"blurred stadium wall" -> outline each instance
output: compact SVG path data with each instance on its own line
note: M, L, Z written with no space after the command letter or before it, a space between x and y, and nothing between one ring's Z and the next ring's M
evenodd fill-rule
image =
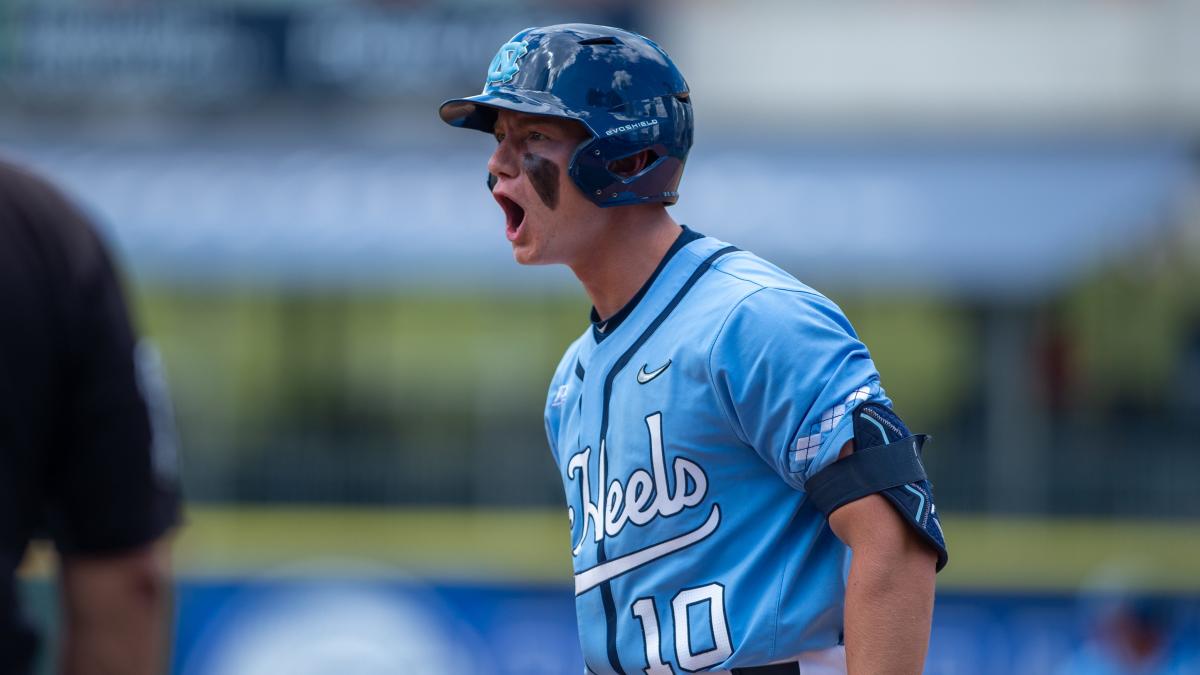
M285 644L344 645L330 660L366 672L578 673L560 488L542 438L544 388L560 350L585 327L588 303L565 270L515 267L483 184L489 138L452 132L434 114L440 100L477 89L495 47L524 26L578 20L630 26L659 40L689 77L698 114L697 138L675 217L770 258L840 303L870 346L899 412L937 438L926 457L954 553L941 585L929 672L1055 672L1116 607L1163 599L1174 644L1196 651L1200 556L1200 291L1200 3L1187 0L1084 2L522 2L471 0L388 2L79 2L6 2L0 11L0 150L58 180L99 218L130 271L142 325L164 352L181 427L190 518L180 537L179 674L260 673ZM45 560L32 559L28 592L50 613Z

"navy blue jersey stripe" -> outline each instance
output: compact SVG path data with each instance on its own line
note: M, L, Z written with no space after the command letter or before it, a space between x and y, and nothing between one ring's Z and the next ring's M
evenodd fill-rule
M697 282L711 267L716 260L739 249L733 246L728 246L717 251L702 262L687 280L670 302L631 346L616 362L606 376L603 395L602 418L600 428L600 438L603 445L607 435L611 394L616 376L629 362L642 345L650 338L674 310ZM617 616L610 582L606 581L600 585L601 595L606 617L606 638L608 657L613 670L619 675L627 675L620 664L617 646L616 620ZM600 564L607 560L603 540L598 543L597 559ZM603 494L604 486L600 487Z
M604 582L600 587L602 603L604 609L606 622L606 646L610 663L615 672L619 675L626 675L620 663L617 647L616 619L617 613L610 582ZM597 554L598 563L607 562L603 539L598 543Z
M617 313L605 320L601 320L594 306L591 311L592 331L594 339L597 344L614 332L617 328L633 311L674 255L688 244L705 236L683 225L681 233L659 262L655 270L630 301L625 304Z
M739 249L734 246L728 246L713 253L696 269L671 301L627 351L617 360L605 379L604 397L600 430L600 437L602 441L606 438L609 413L609 405L613 383L617 375L628 363L644 343L655 333L658 328L674 310L703 274L708 271L716 260Z

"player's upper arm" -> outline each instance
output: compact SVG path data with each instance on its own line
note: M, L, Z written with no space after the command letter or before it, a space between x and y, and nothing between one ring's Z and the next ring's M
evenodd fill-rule
M889 559L895 557L936 560L935 570L940 570L948 562L948 551L937 513L932 486L921 461L921 452L928 436L913 434L894 411L880 403L868 402L857 407L848 415L854 438L844 445L836 459L810 477L805 486L810 504L826 516L835 534L857 552L868 550Z
M762 287L745 298L730 313L712 345L708 363L714 386L733 430L791 485L801 490L808 476L835 458L838 450L851 437L846 413L864 400L885 400L874 363L840 310L829 300L813 292Z
M48 524L59 546L66 552L99 553L131 549L155 540L178 519L178 498L174 463L175 441L155 352L138 345L118 276L102 243L83 216L64 203L60 212L47 214L63 223L65 268L59 297L64 345L57 422L60 431L52 452L48 493Z
M169 541L160 541L119 553L100 556L64 556L61 568L64 643L60 651L60 667L63 673L97 672L135 674L162 673L169 642L171 599Z
M122 598L133 600L163 594L170 579L170 541L165 539L108 555L68 555L63 557L61 567L65 603L70 609L84 612L103 611L105 607L124 602Z
M854 500L830 514L828 521L833 532L841 541L858 553L868 550L878 554L886 560L898 557L917 556L928 559L930 565L936 566L938 555L935 548L926 544L913 529L907 526L902 515L890 505L884 496L876 493Z

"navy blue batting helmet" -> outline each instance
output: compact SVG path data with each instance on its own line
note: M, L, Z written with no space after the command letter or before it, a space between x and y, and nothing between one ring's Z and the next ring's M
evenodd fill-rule
M654 42L638 34L616 28L586 24L566 24L522 30L500 48L489 69L482 94L444 102L438 111L442 119L451 125L492 132L499 109L578 120L592 135L577 148L567 170L575 183L598 206L612 206L658 202L673 204L678 200L678 186L693 137L693 115L686 81L665 52ZM608 169L611 163L648 150L653 155L644 169L632 176L622 176Z

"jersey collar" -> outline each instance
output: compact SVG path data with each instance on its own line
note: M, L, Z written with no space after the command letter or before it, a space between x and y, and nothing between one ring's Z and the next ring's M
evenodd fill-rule
M591 307L590 316L594 340L598 344L614 332L636 307L671 259L684 247L688 244L705 236L683 225L682 231L660 261L655 270L631 300L609 319L601 320L595 307Z

